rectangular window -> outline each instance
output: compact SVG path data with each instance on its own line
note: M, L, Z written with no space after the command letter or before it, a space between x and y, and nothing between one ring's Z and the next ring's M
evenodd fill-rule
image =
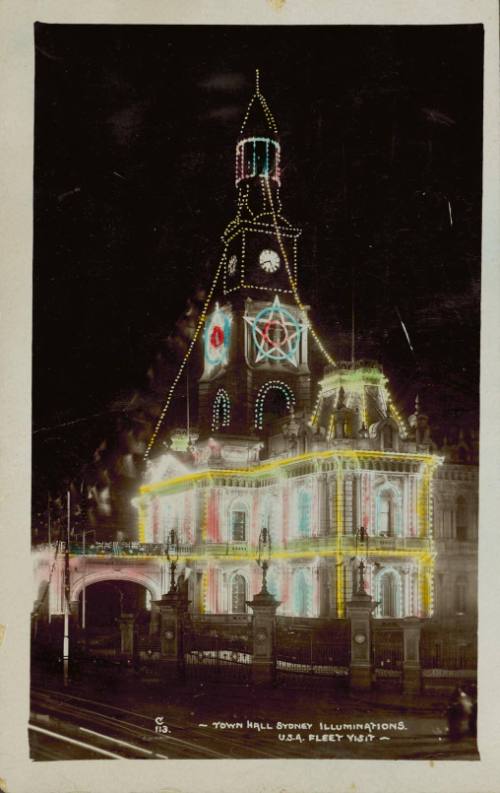
M467 585L465 579L461 578L457 580L455 587L455 599L456 611L462 614L466 612L466 595Z
M244 542L246 539L246 515L245 511L234 511L232 514L232 540L235 542Z
M299 492L298 505L298 532L300 537L309 537L311 534L311 524L312 514L311 493L304 491Z
M452 513L451 509L444 509L442 514L443 520L443 537L448 539L452 538Z

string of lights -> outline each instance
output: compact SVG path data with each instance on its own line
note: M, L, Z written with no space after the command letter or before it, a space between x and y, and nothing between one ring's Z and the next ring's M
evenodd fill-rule
M166 400L147 447L144 457L145 461L148 458L151 450L155 442L172 399L174 392L179 380L193 350L206 319L208 309L224 263L224 256L222 256L219 262L213 282L208 293L192 339L186 352L176 375L169 389Z
M256 429L260 430L263 428L264 408L264 404L265 398L268 392L273 389L279 390L285 398L287 410L290 411L295 404L295 397L289 386L281 380L272 380L265 383L259 390L255 404L255 416L254 425Z
M276 212L269 183L269 176L260 177L264 182L269 203L273 219L273 224L285 265L286 270L292 292L298 306L304 313L307 318L307 325L318 347L330 365L335 366L337 365L324 346L315 330L299 295L296 282L293 276L289 265L288 258L281 236L281 232L279 228Z
M277 135L278 133L278 129L273 115L269 108L264 96L260 92L260 73L258 67L256 70L256 84L255 91L251 99L246 111L242 125L240 130L240 134L243 134L246 124L248 120L253 103L257 99L259 100L267 121L272 131Z
M227 392L224 388L219 388L216 395L213 405L212 416L212 430L216 431L221 427L228 427L230 424L230 415L231 409L229 396Z

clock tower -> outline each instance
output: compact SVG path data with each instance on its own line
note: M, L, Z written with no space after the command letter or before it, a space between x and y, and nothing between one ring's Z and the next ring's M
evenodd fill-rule
M235 182L237 194L235 218L229 223L222 236L223 247L216 301L209 307L203 335L204 370L199 382L199 423L202 434L219 433L242 436L267 433L271 419L310 409L310 374L308 362L308 339L309 325L306 307L301 304L297 292L298 258L297 250L300 231L283 216L280 194L281 180L281 149L275 120L261 91L257 72L256 88L246 112L236 146Z

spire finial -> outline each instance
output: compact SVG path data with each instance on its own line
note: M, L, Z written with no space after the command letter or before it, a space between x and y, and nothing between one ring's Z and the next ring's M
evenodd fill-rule
M260 72L259 68L256 68L256 94L259 95L260 93Z

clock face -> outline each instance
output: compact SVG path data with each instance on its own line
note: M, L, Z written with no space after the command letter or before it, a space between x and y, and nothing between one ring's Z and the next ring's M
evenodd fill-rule
M205 359L207 364L211 367L219 365L224 365L227 363L230 338L231 326L230 318L227 313L217 307L214 312L208 320L205 328L204 335Z
M280 265L280 259L279 255L275 250L265 249L260 252L259 258L259 265L265 272L270 273L274 273L279 269Z
M229 258L228 263L228 271L229 275L234 275L236 272L237 265L238 261L237 256L234 254Z

